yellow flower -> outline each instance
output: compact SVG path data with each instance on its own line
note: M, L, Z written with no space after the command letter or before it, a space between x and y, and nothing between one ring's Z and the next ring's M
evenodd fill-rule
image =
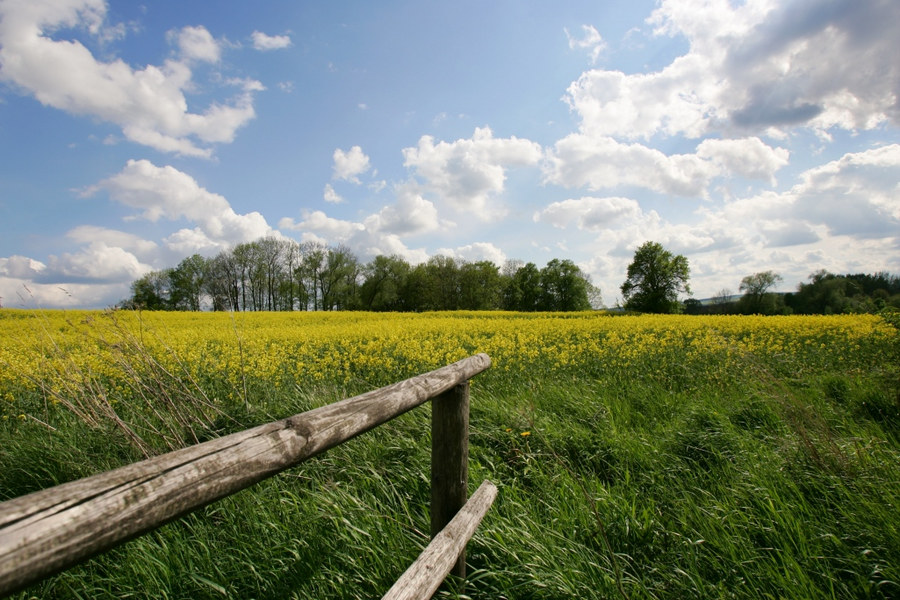
M531 432L529 431L525 431L520 434L521 437L527 437L531 435Z

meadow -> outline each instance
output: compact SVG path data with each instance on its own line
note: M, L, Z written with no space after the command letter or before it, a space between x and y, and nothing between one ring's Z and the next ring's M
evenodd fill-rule
M469 579L463 593L448 585L440 596L482 598L900 598L900 330L887 319L873 315L756 317L750 316L613 316L603 313L454 312L413 314L337 313L188 313L36 311L0 311L0 501L322 405L433 369L482 351L492 356L493 367L472 380L470 430L470 490L487 477L499 485L499 496L468 547ZM428 542L430 409L427 405L295 468L42 582L15 597L32 598L379 598Z

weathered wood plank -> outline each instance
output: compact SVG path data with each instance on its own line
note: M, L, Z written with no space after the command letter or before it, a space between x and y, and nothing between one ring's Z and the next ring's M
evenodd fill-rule
M431 536L435 537L451 520L466 503L468 492L468 451L469 387L468 382L463 382L438 396L432 401L432 445L431 468ZM451 573L465 579L465 550L464 547Z
M0 503L0 595L8 594L209 503L236 492L352 438L398 416L489 368L491 359L483 353L439 369L320 408L107 472Z
M497 488L492 482L485 480L464 506L449 523L428 545L416 560L384 595L382 600L426 600L431 598L453 567L456 561L497 496Z

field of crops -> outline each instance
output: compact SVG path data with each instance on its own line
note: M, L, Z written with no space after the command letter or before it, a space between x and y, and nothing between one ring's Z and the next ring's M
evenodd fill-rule
M500 485L500 499L471 544L469 596L497 598L622 597L891 597L900 594L900 534L895 518L900 506L900 336L897 328L878 316L611 316L601 313L218 313L1 311L0 317L0 500L376 388L484 351L492 357L493 368L472 382L472 486L487 476ZM262 484L36 587L31 594L64 597L368 597L383 593L427 541L427 413L415 411L290 476ZM252 528L268 542L249 550L243 523L230 511L259 514ZM228 559L217 559L212 549L224 544Z
M612 317L590 313L442 313L381 315L376 313L246 313L20 312L0 311L0 396L5 399L3 418L20 417L60 398L73 382L97 381L112 402L132 400L135 371L152 359L160 369L200 383L206 393L226 403L242 399L247 385L264 397L266 388L276 392L288 386L328 383L380 386L484 351L492 357L493 371L529 377L557 376L570 373L602 380L648 378L684 389L699 379L727 382L747 369L762 368L779 375L799 377L812 373L867 371L884 361L884 351L897 336L897 330L875 316L804 316L779 318L732 316L644 316Z

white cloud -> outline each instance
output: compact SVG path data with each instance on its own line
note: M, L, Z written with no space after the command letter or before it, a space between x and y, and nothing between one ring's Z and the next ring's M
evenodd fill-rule
M897 245L900 240L900 205L897 199L900 188L900 145L895 144L858 153L848 153L839 159L808 170L801 174L798 183L783 193L769 192L727 203L721 211L721 219L736 228L751 228L760 233L765 244L770 247L791 245L787 242L807 243L819 239L825 240L838 236L846 236L859 242L878 239Z
M326 184L323 191L323 198L326 202L336 204L344 203L344 199L336 192L331 184Z
M46 265L39 261L27 257L16 255L5 258L0 258L0 277L7 277L21 279L33 279L39 276L46 269Z
M610 137L594 137L576 133L558 141L545 166L545 177L547 181L569 187L586 187L592 190L609 189L623 185L638 186L664 193L690 197L703 195L711 179L720 172L716 166L696 155L678 155L668 156L658 150L639 144L623 144Z
M553 203L534 215L534 222L545 222L562 229L574 222L579 229L594 231L610 228L615 222L623 220L633 220L639 217L642 213L639 203L633 199L618 197L584 197Z
M434 255L441 255L463 260L468 262L487 261L493 262L495 265L502 266L507 258L506 254L499 248L493 244L488 242L476 242L474 243L458 247L454 249L446 248L441 248L436 251Z
M648 139L657 134L697 137L716 131L746 130L771 133L787 127L871 129L889 119L900 124L900 64L894 58L900 43L900 3L882 0L820 2L812 0L779 3L772 0L750 0L738 4L723 0L663 0L647 21L656 26L657 35L685 36L691 49L657 72L626 74L619 71L593 70L585 73L568 88L567 101L582 119L581 132L587 135Z
M253 42L253 46L256 50L265 51L288 48L293 44L289 35L279 35L271 36L259 31L254 31L251 36Z
M310 231L323 236L335 243L347 242L355 233L365 230L364 224L329 217L322 211L305 212L302 222L296 222L290 218L282 218L279 222L279 228L300 231Z
M221 49L219 44L204 26L187 26L178 31L169 31L170 38L176 42L183 57L187 59L213 63L219 62L221 55Z
M107 284L94 282L84 283L65 282L45 284L23 279L3 277L0 273L0 301L4 307L43 308L95 308L99 306L112 306L128 294L128 284L121 283Z
M735 291L742 276L769 269L780 273L787 282L803 282L812 271L823 269L840 273L890 271L900 269L900 204L897 199L900 188L900 144L850 154L810 169L800 175L796 184L784 192L770 191L728 202L720 207L703 207L695 213L697 220L691 225L666 223L599 233L596 245L597 252L642 233L676 251L685 253L691 262L693 276L701 285L697 292L711 294L725 286Z
M101 240L94 240L74 252L48 256L46 263L30 258L16 255L6 258L0 258L0 296L3 306L72 307L91 307L111 305L126 296L130 282L148 272L151 267L123 248L112 246ZM71 237L78 240L86 231L74 233Z
M820 223L826 226L833 235L849 235L860 239L892 237L900 243L900 149L900 145L895 144L862 152L846 154L840 159L807 171L802 175L801 182L786 195L794 202L793 216L814 223Z
M894 57L900 44L900 30L895 26L900 19L900 3L881 0L839 0L825 4L810 0L800 0L795 2L770 4L772 10L745 36L730 47L723 66L727 73L735 77L728 90L728 99L733 105L730 116L737 125L786 125L804 123L817 128L870 129L888 120L900 124L900 105L896 102L900 91L900 67Z
M85 190L84 194L90 196L101 190L106 191L112 200L124 205L141 210L139 217L154 222L162 218L171 220L186 219L197 224L207 239L220 248L235 244L254 240L273 233L263 216L257 212L237 214L226 199L201 187L192 177L170 166L159 167L146 160L130 160L121 172ZM183 242L186 236L182 235L178 238ZM209 247L205 241L202 248Z
M0 77L33 95L41 103L73 114L93 117L118 125L128 140L162 151L209 158L212 153L211 144L231 142L237 130L255 116L251 92L246 88L228 103L216 101L201 113L190 111L184 91L191 87L192 71L186 62L167 60L160 66L150 65L135 70L120 59L104 62L99 60L78 40L61 38L66 28L84 27L98 37L105 30L106 4L101 0L57 0L39 3L25 2L6 2L0 5ZM219 60L218 47L207 30L200 28L185 28L176 36L185 60Z
M579 38L574 36L565 28L565 32L570 49L581 49L589 51L592 63L596 63L600 55L606 47L606 45L601 36L595 27L591 25L582 25L582 37Z
M165 245L170 254L174 255L176 261L180 260L185 257L198 253L202 255L212 255L226 248L221 241L210 238L202 228L198 227L193 228L183 228L171 234L164 239Z
M688 55L680 57L659 73L627 75L619 71L593 70L583 74L569 86L565 100L581 118L580 130L585 134L592 136L616 136L628 139L649 138L658 133L673 135L681 133L690 137L698 137L707 132L709 120L717 114L714 99L716 80L708 78L709 60L705 57Z
M116 230L89 225L82 225L74 228L66 233L66 237L79 244L88 244L100 241L110 246L122 248L143 257L153 257L158 251L159 247L157 243L142 238L134 234Z
M790 152L783 148L772 148L756 137L739 139L706 139L697 146L697 156L703 159L709 160L718 167L718 171L722 173L734 173L748 178L766 181L773 185L775 184L775 173L780 169L788 164Z
M305 212L300 222L286 217L279 221L279 228L301 232L303 241L315 241L327 244L343 244L349 247L360 260L366 261L378 255L398 255L415 265L428 259L428 255L424 249L411 249L406 246L397 234L385 229L381 214L371 216L363 223L331 218L321 211Z
M482 219L488 219L503 213L500 208L491 204L492 199L503 191L506 178L506 168L512 166L527 166L537 164L543 155L540 145L531 141L514 137L506 138L494 138L490 128L476 128L472 139L460 139L450 143L441 141L436 144L432 136L421 136L417 147L403 149L404 166L415 169L415 174L423 179L427 189L455 208Z
M95 241L73 253L66 253L50 257L44 278L50 278L52 282L79 281L87 281L113 283L118 282L130 282L140 277L151 269L149 265L142 264L135 255L122 248L108 245L101 241Z
M587 187L592 190L609 189L619 186L636 186L663 193L688 197L705 196L710 182L715 177L737 175L774 182L774 172L788 164L788 151L781 148L772 148L757 138L729 139L707 139L700 143L695 154L683 154L667 155L656 149L637 143L622 143L609 136L591 136L576 132L557 142L545 165L546 181L570 187Z
M401 186L397 191L398 198L396 203L385 207L378 213L369 217L364 221L366 228L374 231L403 236L419 234L437 230L441 225L436 208L433 203L423 197L411 186Z
M333 157L334 162L333 169L333 178L348 181L359 184L360 181L358 176L363 174L371 168L368 156L364 154L360 146L353 146L347 153L338 148L334 150Z

